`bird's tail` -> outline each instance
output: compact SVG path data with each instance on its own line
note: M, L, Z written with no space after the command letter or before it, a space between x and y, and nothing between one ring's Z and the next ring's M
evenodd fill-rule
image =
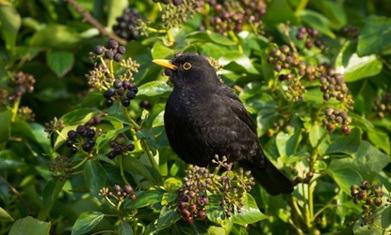
M256 164L250 165L246 164L248 169L251 170L253 176L256 180L258 182L264 187L269 194L274 195L283 194L287 194L292 193L293 189L293 185L291 181L274 166L272 162L270 162L262 152L260 153L264 156L260 156L264 159L264 164Z

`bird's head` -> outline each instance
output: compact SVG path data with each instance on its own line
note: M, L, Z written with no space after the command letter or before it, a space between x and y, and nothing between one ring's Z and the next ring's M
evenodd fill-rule
M153 60L153 62L165 68L165 75L169 76L175 87L202 86L204 87L209 85L213 85L219 82L215 69L211 65L208 60L204 57L196 54L183 54L175 56L172 60L167 60L159 59Z

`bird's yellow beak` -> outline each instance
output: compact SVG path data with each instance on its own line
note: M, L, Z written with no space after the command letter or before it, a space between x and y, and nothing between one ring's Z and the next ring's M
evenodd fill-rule
M165 68L171 69L172 70L176 70L177 68L177 66L173 64L168 60L164 59L154 59L152 62Z

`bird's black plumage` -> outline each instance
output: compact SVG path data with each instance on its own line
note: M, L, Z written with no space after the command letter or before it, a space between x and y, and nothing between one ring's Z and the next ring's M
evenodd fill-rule
M233 91L219 80L215 70L204 57L193 54L184 54L174 58L171 62L172 67L166 71L174 85L174 89L167 102L164 115L165 127L169 142L178 156L188 163L203 166L210 164L215 155L226 156L231 162L237 162L245 168L251 170L253 175L270 194L291 193L293 188L290 180L286 177L265 157L256 134L256 128L250 116L239 99Z

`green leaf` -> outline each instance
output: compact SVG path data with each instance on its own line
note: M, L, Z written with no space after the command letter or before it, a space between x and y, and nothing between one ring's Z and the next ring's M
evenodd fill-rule
M290 4L290 1L286 0L274 0L269 2L268 1L266 14L263 19L263 20L266 24L264 25L275 25L279 23L284 23L288 21L294 24L298 22L298 20Z
M86 184L92 194L97 195L98 195L99 191L102 187L106 186L107 176L107 174L105 168L101 165L99 161L95 160L90 160L88 161L87 161L84 167L84 173Z
M61 180L52 180L48 182L43 191L43 200L44 204L39 213L39 219L45 220L48 216L61 191L62 191L65 181Z
M14 218L5 210L1 207L0 208L0 221L14 221Z
M310 130L309 131L309 138L311 146L314 147L316 146L321 138L325 132L325 129L323 128L319 125L317 124L313 124L315 125L312 125Z
M207 234L210 235L225 235L226 233L224 228L215 226L210 226L208 229Z
M92 230L97 226L104 217L104 214L100 212L95 211L93 212L85 212L80 215L73 226L71 235L80 235L89 233Z
M129 225L130 224L124 221L121 221L118 227L118 234L121 235L133 235L134 233L132 227Z
M363 56L373 54L391 54L391 18L385 17L375 16L371 16L369 19L365 20L365 24L360 34L358 39L357 52L359 56Z
M51 224L50 222L44 222L36 219L30 216L20 219L18 219L12 226L10 230L9 235L20 235L24 234L33 235L49 235Z
M175 210L163 208L162 211L162 212L158 219L152 224L148 226L145 232L145 234L150 234L155 233L162 230L167 228L173 225L181 218L180 216Z
M376 75L381 72L382 68L382 62L374 55L360 57L356 54L352 54L346 65L344 65L344 68L337 68L337 70L339 70L343 71L345 80L348 82L356 81L364 78L369 77Z
M385 154L367 142L363 140L355 154L356 159L355 164L359 165L361 167L362 171L366 173L373 172L377 173L383 170L383 168L387 166L391 161L391 157L390 156Z
M14 7L10 5L0 5L0 23L1 31L4 41L5 39L6 48L11 51L14 51L17 34L19 29L21 25L21 18L20 16Z
M385 132L375 129L372 128L367 131L369 141L374 144L377 148L384 150L387 154L390 154L390 142L389 137Z
M346 193L349 194L351 185L355 184L359 184L362 180L361 176L357 171L352 168L350 161L338 160L334 160L336 161L332 161L328 169L327 170L328 175L330 175L341 189L342 190Z
M149 191L139 192L137 195L137 199L130 205L131 209L136 209L144 207L154 205L152 204L160 203L162 199L163 195L163 191L159 190L151 190Z
M294 154L295 153L301 138L301 136L300 131L295 130L288 133L283 132L279 132L276 137L276 143L278 151L281 157L282 156L290 156Z
M237 44L226 37L225 37L221 35L210 31L205 31L207 32L196 32L188 34L187 39L191 42L199 42L197 43L204 42L202 43L208 42L212 42L216 44L228 46L232 46Z
M250 194L246 193L244 196L243 207L241 208L241 212L232 216L233 222L233 223L238 224L245 226L244 225L252 224L257 222L268 218L267 216L262 213L259 209L255 200Z
M174 50L171 49L165 46L161 41L157 41L153 46L151 50L152 58L155 59L163 59L168 57L174 54Z
M172 91L172 88L164 81L158 80L160 81L154 81L148 82L139 86L139 90L137 94L139 96L141 96L142 95L151 97L161 95L168 93Z
M332 143L327 150L328 155L329 154L336 153L344 153L350 155L355 153L360 145L361 141L361 130L357 128L354 128L350 134L346 136L344 135L337 136L336 138L332 140Z
M384 229L389 229L391 232L391 206L386 207L382 212L381 215L381 224Z
M59 77L63 77L66 73L70 71L74 63L74 57L73 53L65 51L49 51L48 50L46 60L47 58L47 63L51 70Z
M1 122L0 129L0 143L2 143L8 140L10 136L11 130L11 112L9 111L2 111L4 112L0 112L0 124Z
M330 23L330 27L334 28L335 29L339 29L345 25L347 20L346 18L347 18L345 13L343 4L340 2L336 2L329 0L318 0L312 2L319 11L320 11L329 19Z
M82 109L77 109L66 114L61 118L65 125L73 125L78 124L84 120L90 119L93 116L95 109L89 108L80 108Z
M30 41L30 45L38 47L48 48L67 49L75 46L81 39L80 35L70 27L62 25L58 25L54 24L55 25L49 25L41 30L35 33L32 37Z
M25 164L22 159L13 152L14 151L8 150L4 150L0 151L0 170L13 169L15 169L24 165L26 165Z
M304 10L299 13L303 22L316 29L328 36L334 39L335 37L334 33L331 31L330 27L330 23L328 19L322 15L314 11L308 10Z

